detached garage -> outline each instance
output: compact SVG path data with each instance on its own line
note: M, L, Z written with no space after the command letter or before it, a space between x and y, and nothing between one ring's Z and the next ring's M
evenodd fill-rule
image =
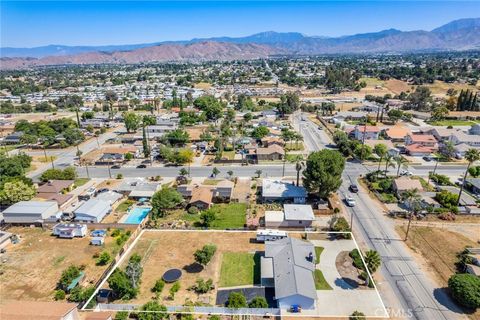
M77 209L74 211L75 217L75 221L81 222L94 223L98 223L102 221L105 216L111 212L111 208L110 204L106 201L102 200L90 199L84 203Z
M53 221L57 221L61 217L62 213L59 209L57 202L53 201L20 201L3 211L4 221L8 224L41 224L45 222Z

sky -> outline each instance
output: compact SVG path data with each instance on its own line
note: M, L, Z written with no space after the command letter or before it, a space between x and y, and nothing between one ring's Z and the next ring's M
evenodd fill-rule
M265 31L290 32L300 32L307 35L328 36L337 36L378 31L393 28L405 31L414 30L430 30L456 19L476 17L480 17L480 1L390 1L386 0L366 1L310 1L304 2L294 1L206 1L101 1L0 1L0 46L5 47L32 47L52 44L65 45L93 45L130 44L222 36L238 37Z

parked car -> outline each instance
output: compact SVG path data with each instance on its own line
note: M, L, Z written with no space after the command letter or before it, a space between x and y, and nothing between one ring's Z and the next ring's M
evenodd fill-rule
M351 184L349 188L351 192L356 193L360 192L359 191L358 186L354 184Z
M108 188L101 188L103 189L99 189L97 192L97 194L110 191Z
M111 166L111 169L119 169L122 167L119 165L115 165Z
M136 167L137 168L146 168L147 167L146 164L141 164Z
M401 176L412 176L413 174L413 173L407 170L402 170L400 173Z
M353 207L356 205L355 199L352 198L354 197L348 196L345 198L345 202L346 202L348 206Z
M428 156L424 156L422 159L427 162L433 161L432 160L432 158Z

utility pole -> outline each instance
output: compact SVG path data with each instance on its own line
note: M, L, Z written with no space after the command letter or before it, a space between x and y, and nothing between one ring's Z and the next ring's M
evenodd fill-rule
M436 170L438 165L439 159L438 161L438 157L435 157L435 159L436 163L433 171L432 176L435 175ZM428 178L427 184L429 184L430 180L430 176L431 176L429 173Z
M367 118L365 118L364 128L363 132L362 143L361 160L363 163L364 159L364 152L365 146L366 130L367 122Z

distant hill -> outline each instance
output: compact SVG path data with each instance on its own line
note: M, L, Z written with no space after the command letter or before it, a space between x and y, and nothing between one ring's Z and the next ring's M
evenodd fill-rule
M107 63L130 63L160 61L195 60L224 60L262 58L279 54L304 55L350 53L394 53L417 52L448 50L471 50L480 49L480 18L472 18L453 21L431 31L402 31L394 29L385 30L378 32L353 35L333 38L314 36L307 36L296 32L281 33L270 31L243 37L222 37L142 44L101 46L69 46L53 45L31 48L0 48L1 68L15 68L41 65L64 64Z

